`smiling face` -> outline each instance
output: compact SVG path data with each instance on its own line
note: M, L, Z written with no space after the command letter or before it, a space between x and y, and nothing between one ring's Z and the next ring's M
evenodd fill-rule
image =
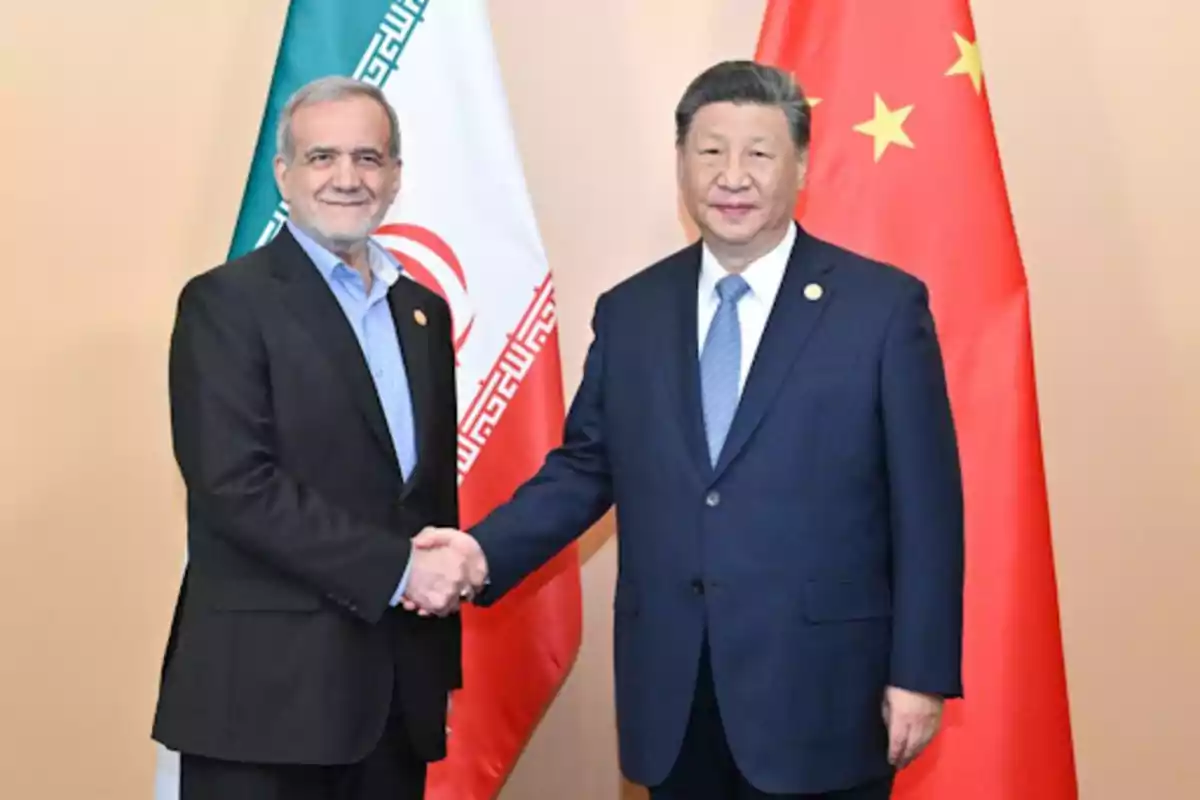
M684 204L713 252L743 265L768 252L783 239L792 218L799 189L803 184L807 159L792 138L786 113L778 106L749 102L714 102L698 108L678 149L678 180Z
M390 128L387 113L370 97L352 95L341 99L317 102L298 107L291 120L291 152L278 154L274 163L277 182L283 199L289 204L289 217L298 225L336 252L344 252L364 243L382 220L399 189L400 163L389 155Z

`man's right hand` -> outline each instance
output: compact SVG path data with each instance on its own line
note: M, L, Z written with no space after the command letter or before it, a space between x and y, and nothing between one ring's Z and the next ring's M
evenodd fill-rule
M404 608L411 610L420 610L423 615L443 616L457 610L461 597L465 595L470 587L466 559L456 550L448 547L428 548L414 546L411 552L412 564L403 599Z
M412 557L421 561L414 560L413 574L402 603L406 609L425 615L442 615L456 609L460 601L472 597L486 582L488 574L486 559L477 541L467 533L451 528L426 528L412 540L413 546ZM431 596L414 591L414 580L424 559L437 557L440 564L454 564L456 569L452 595L446 600L447 585L441 582Z

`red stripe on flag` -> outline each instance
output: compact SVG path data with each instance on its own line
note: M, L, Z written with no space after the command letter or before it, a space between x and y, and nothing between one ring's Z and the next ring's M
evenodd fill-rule
M448 758L430 767L427 796L431 800L490 800L497 794L539 721L567 675L582 640L578 549L573 544L492 608L464 608L464 688L455 695ZM547 276L464 416L460 430L459 465L462 482L460 490L463 525L468 528L505 500L540 467L546 453L561 442L564 407L553 292Z
M931 0L919 4L857 1L769 0L756 57L793 72L808 95L821 99L814 108L811 165L800 213L805 227L816 235L914 273L928 283L944 352L964 471L967 545L964 645L964 699L947 705L944 729L928 752L900 775L893 797L909 800L1067 800L1077 792L1036 399L1026 281L1010 213L967 0Z
M458 468L460 482L469 473L519 389L544 349L548 349L553 359L558 363L556 311L551 280L549 274L534 291L534 298L507 339L506 345L479 387L459 425L458 440ZM547 419L556 427L550 438L534 436L532 444L541 459L547 451L561 442L561 430L564 414L560 388L554 399L545 397ZM463 522L468 527L491 510L495 505L482 506L479 516ZM467 494L462 500L469 503L473 498Z

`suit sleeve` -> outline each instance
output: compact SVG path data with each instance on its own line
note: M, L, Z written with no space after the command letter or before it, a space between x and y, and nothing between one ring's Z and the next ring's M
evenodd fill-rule
M371 623L380 619L408 563L411 531L391 531L362 521L289 475L278 463L267 354L257 324L236 290L212 274L191 280L181 293L170 350L169 387L174 448L192 508L212 531L281 572L295 578Z
M605 439L603 399L606 342L604 296L598 300L593 318L594 337L586 357L581 384L573 400L566 419L563 444L549 453L539 471L516 491L510 501L496 509L470 531L482 547L489 566L489 585L475 601L482 606L493 603L591 527L612 505L612 481Z
M881 383L892 528L893 638L890 684L901 688L948 697L962 696L961 671L964 563L964 510L959 455L940 348L925 286L917 282L902 298L891 316L883 352Z

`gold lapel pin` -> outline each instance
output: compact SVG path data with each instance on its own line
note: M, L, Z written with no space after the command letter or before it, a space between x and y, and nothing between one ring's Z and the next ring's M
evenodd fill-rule
M427 323L427 318L425 314L420 308L414 310L413 315L415 322L419 325L424 327Z
M809 283L804 288L804 295L808 300L813 301L819 300L823 294L823 289L818 283Z

